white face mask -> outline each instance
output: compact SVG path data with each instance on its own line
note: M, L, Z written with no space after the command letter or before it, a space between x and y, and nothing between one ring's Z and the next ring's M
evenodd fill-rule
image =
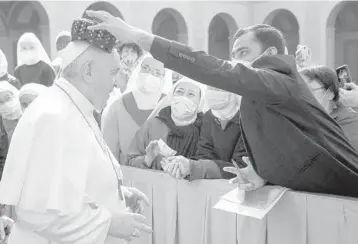
M176 96L178 97L173 97L171 103L171 110L173 114L176 118L182 119L187 118L194 115L195 114L198 107L199 106L189 99L183 96Z
M38 61L39 63L39 58L37 57L37 53L34 51L23 51L22 55L23 57L24 64L28 65L32 65L37 63Z
M22 114L22 110L21 105L19 99L14 98L9 101L5 102L5 103L0 105L0 112L1 116L5 119L12 120L18 119Z
M211 90L207 90L206 96L206 100L209 108L213 110L219 110L224 108L228 105L229 105L231 101L230 102L231 95L230 93L223 91Z
M162 84L161 79L154 76L148 73L140 73L138 76L139 89L143 90L148 93L153 93L158 91L162 89Z

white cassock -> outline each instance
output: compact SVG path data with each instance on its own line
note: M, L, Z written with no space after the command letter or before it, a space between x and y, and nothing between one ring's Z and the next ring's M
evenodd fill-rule
M125 243L124 240L109 237L107 233L110 225L111 213L125 210L125 202L122 191L118 191L118 184L122 178L122 174L119 164L110 152L104 142L99 128L93 116L94 107L73 85L61 78L51 87L37 98L28 108L19 122L13 136L0 186L0 203L14 206L17 214L16 225L10 236L8 244L53 244L60 243L93 244L116 244Z

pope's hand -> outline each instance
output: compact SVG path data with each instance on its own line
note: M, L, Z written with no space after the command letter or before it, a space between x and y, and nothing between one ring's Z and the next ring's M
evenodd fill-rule
M110 228L108 234L111 236L118 238L124 239L129 241L140 236L141 232L149 233L153 233L151 228L145 224L146 218L142 215L125 211L122 212L119 212L112 215Z
M0 219L0 242L3 243L7 243L8 238L14 225L14 221L11 219L5 216L1 216Z
M126 43L127 42L133 42L134 38L135 30L135 28L129 25L121 19L113 16L107 12L103 11L97 11L87 10L86 13L89 17L92 17L97 19L102 22L98 24L97 25L88 27L88 29L93 30L102 30L100 29L106 30L112 34L118 41Z
M137 213L142 214L144 210L144 205L149 206L150 204L149 200L146 195L137 189L136 188L126 187L121 187L123 188L123 192L126 199L127 208L128 207L129 207L133 213Z
M358 107L358 86L354 83L346 83L344 88L340 88L340 98L339 100L341 105L345 106L346 107Z
M234 167L226 167L222 170L229 172L233 174L241 174L242 178L249 183L241 184L240 185L239 180L237 177L233 179L229 180L231 184L238 184L238 188L242 190L249 191L257 190L265 185L266 181L259 176L256 172L251 163L250 159L247 157L242 157L243 161L247 164L247 167L239 169L238 169Z

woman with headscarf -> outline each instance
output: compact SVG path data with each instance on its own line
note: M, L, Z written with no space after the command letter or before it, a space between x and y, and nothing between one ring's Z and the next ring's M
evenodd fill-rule
M21 84L18 79L14 77L8 73L8 64L7 59L5 55L1 49L0 50L0 81L7 81L12 85L19 89L21 88Z
M110 102L103 112L101 126L104 138L112 152L120 163L124 164L126 160L125 159L129 145L138 129L142 126L154 109L161 98L164 96L163 91L166 83L171 82L171 80L166 80L164 65L160 62L147 55L133 72L128 84L129 84L125 93L113 102Z
M205 99L205 87L189 78L184 77L174 85L169 93L152 113L148 120L136 134L129 147L127 156L128 160L128 165L141 168L149 168L159 170L163 169L161 163L163 158L159 143L160 139L170 148L176 152L176 155L180 155L184 157L191 157L195 155L200 134L200 130L202 123L202 111L204 107Z
M9 140L10 141L11 141L12 135L18 122L18 121L22 114L22 110L18 95L19 95L19 91L7 81L0 81L0 114L2 118L5 130L8 136Z
M20 38L18 42L17 49L17 66L14 73L15 77L19 79L21 85L34 82L47 86L51 86L55 78L55 73L53 69L52 64L49 58L40 41L35 34L31 33L24 33Z
M20 89L19 94L19 98L22 109L24 111L39 95L47 89L47 87L43 85L34 83L30 83L25 85Z
M58 75L60 73L61 69L62 60L60 56L61 52L68 44L71 40L71 33L67 31L61 31L56 38L56 45L57 57L54 61L53 59L52 65L54 69L56 75Z

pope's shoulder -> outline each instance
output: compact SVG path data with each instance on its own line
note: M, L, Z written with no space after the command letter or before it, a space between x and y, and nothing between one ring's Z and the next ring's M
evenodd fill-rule
M55 87L51 87L39 96L27 109L24 113L20 121L24 121L29 122L32 124L40 122L44 122L46 119L46 124L49 123L53 126L57 124L70 119L70 110L71 106L68 99L65 99L62 93L58 91Z
M123 100L123 97L127 94L121 94L121 95L116 97L111 101L108 104L107 102L107 106L104 108L102 116L105 117L116 114L116 113L120 113L121 110L125 108Z

